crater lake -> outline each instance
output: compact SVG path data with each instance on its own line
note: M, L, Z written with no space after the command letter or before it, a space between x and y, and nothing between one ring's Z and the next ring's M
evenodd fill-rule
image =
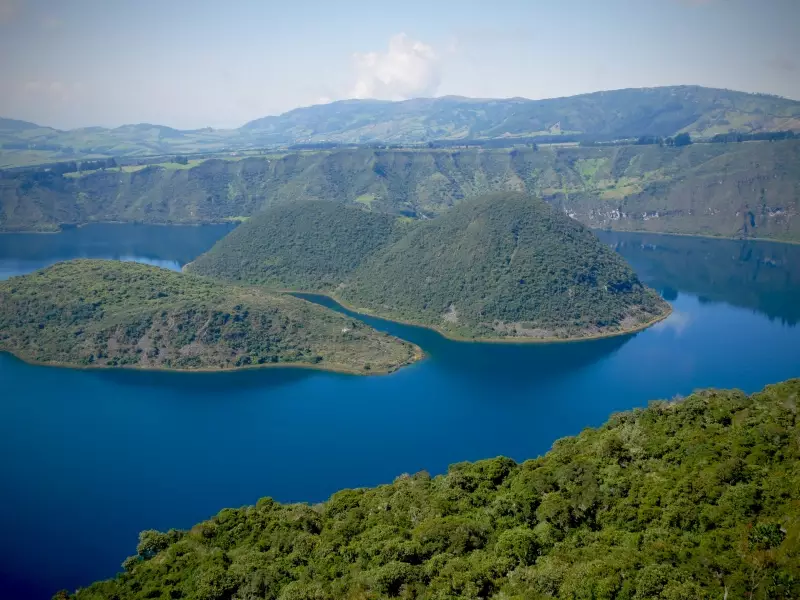
M672 303L675 312L665 321L634 335L565 344L488 344L451 342L430 330L359 316L370 325L421 345L427 358L388 376L352 376L298 369L271 369L221 373L180 373L66 369L29 365L5 353L0 356L0 597L11 599L49 598L60 588L72 589L115 574L126 556L134 554L139 530L189 527L224 508L252 504L265 495L286 502L319 502L339 489L391 482L397 475L425 470L441 474L450 463L505 455L520 461L545 453L556 439L604 422L614 412L646 405L649 400L676 397L704 387L737 388L750 392L800 374L800 246L645 234L597 232L599 237L622 254L645 281ZM83 257L137 260L176 270L209 247L231 227L157 227L138 225L93 225L58 234L0 235L0 278L20 274L69 258ZM343 311L325 297L311 299Z

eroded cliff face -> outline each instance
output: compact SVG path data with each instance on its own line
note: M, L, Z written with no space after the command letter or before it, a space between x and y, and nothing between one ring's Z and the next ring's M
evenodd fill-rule
M45 172L3 175L0 179L0 231L53 230L64 224L109 221L189 224L215 222L245 217L273 203L310 199L360 204L371 209L425 219L442 213L464 199L495 191L524 191L541 197L589 227L647 231L800 240L798 220L800 197L800 140L774 142L750 142L731 144L696 144L679 149L654 146L594 147L551 147L492 150L344 150L287 155L279 158L211 159L187 170L153 166L132 172L114 169L71 177Z

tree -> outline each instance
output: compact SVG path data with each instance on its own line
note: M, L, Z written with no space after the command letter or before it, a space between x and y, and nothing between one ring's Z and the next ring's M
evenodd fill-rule
M674 146L679 147L686 146L692 144L691 136L687 133L681 133L676 135L674 139Z

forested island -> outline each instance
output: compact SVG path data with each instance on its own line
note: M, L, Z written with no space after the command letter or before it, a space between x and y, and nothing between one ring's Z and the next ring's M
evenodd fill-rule
M376 331L359 321L288 295L267 292L263 289L235 286L140 264L95 260L78 260L58 264L34 273L0 282L0 348L31 362L78 367L125 367L149 369L215 370L260 366L300 366L355 373L387 373L422 357L419 347Z
M80 600L201 598L211 600L262 598L283 600L361 598L484 598L537 599L560 598L697 600L723 598L787 600L800 596L800 426L797 416L800 380L794 379L749 396L737 391L701 391L681 400L653 402L648 408L614 415L605 425L556 442L546 455L518 464L506 457L452 465L446 475L400 475L391 485L337 492L323 504L281 504L265 497L254 506L222 510L217 516L186 531L142 531L136 553L125 561L121 575L70 594L62 591L55 598Z
M540 341L585 338L636 331L668 315L670 307L653 291L643 286L625 261L599 241L588 229L541 200L518 193L497 193L465 201L436 219L415 223L320 201L270 208L238 228L190 266L192 272L233 281L297 290L327 293L362 312L433 327L454 338Z

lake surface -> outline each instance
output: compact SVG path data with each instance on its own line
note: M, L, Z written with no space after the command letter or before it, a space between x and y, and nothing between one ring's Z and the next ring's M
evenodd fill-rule
M134 553L140 529L188 527L226 507L251 504L264 495L283 501L321 501L338 489L391 482L396 475L424 470L440 474L453 462L505 455L520 461L546 452L555 439L604 422L612 412L646 405L649 400L684 395L699 387L737 387L749 392L800 373L800 246L600 232L599 236L629 259L644 280L667 296L675 309L671 318L639 334L593 341L550 345L504 345L450 342L432 331L364 317L369 323L419 344L429 356L423 361L387 376L362 377L292 369L269 369L235 373L195 374L71 370L28 365L0 353L0 598L49 598L58 588L73 588L114 574L125 557ZM188 228L159 228L156 250L141 245L130 251L122 229L111 229L107 255L181 264L209 246L180 237ZM37 247L9 244L0 235L0 268L56 260ZM76 252L85 252L84 229L48 237L71 235ZM59 260L70 255L69 244L57 243Z
M125 224L94 224L83 227L68 229L58 234L24 233L0 234L0 280L40 269L60 261L81 258L110 259L141 262L173 270L177 270L207 250L218 240L234 228L235 224L195 226L164 226Z

